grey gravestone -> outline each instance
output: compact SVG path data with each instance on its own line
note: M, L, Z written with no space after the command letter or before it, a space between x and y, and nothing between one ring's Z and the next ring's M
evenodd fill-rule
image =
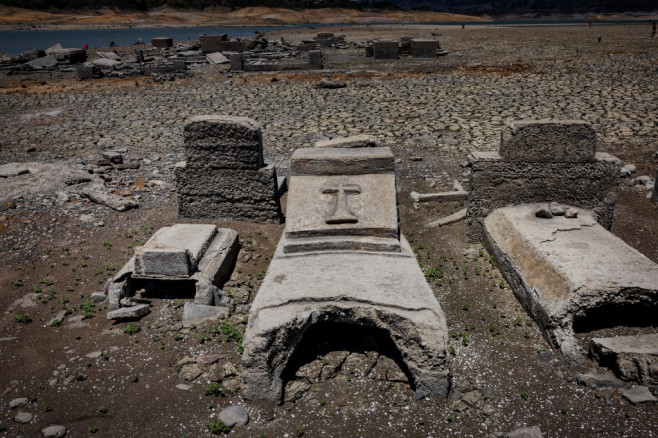
M412 39L410 43L411 49L411 53L412 57L417 58L437 58L437 51L439 47L439 42L435 40Z
M151 42L153 46L153 47L160 48L168 48L173 47L173 38L169 37L158 37L152 39Z
M374 59L387 59L387 60L399 58L398 48L398 42L393 40L378 40L373 43L373 53Z

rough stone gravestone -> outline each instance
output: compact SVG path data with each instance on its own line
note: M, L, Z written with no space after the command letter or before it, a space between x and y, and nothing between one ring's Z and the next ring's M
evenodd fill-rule
M411 49L411 53L412 57L417 58L436 58L439 45L438 41L434 40L412 39L410 43Z
M373 43L373 53L374 59L399 59L399 49L398 42L393 40L378 40Z
M276 171L273 165L264 166L260 126L253 120L243 117L217 115L219 116L198 116L188 119L184 126L185 153L186 161L176 165L176 177L179 203L178 208L180 216L197 218L208 217L261 222L280 223L283 219L279 200Z
M151 42L153 46L153 47L160 48L168 48L173 47L173 38L169 37L158 37L152 39Z
M499 152L473 152L469 158L471 168L470 187L466 220L466 239L472 242L482 241L482 222L495 209L509 205L536 202L559 202L592 210L601 225L609 229L612 223L617 195L618 177L622 162L615 157L606 153L595 153L596 135L591 125L580 121L542 120L510 123L503 129Z
M262 285L251 308L244 342L243 367L244 399L265 399L281 402L284 390L283 374L295 350L309 329L316 324L329 322L349 326L358 334L359 328L376 328L386 331L400 353L418 396L431 395L446 396L449 388L448 368L446 363L447 329L443 313L420 269L408 242L399 232L393 155L389 148L324 148L298 149L291 158L286 227Z
M226 33L221 35L200 35L199 37L201 52L205 53L221 52L224 47L222 43L228 40Z

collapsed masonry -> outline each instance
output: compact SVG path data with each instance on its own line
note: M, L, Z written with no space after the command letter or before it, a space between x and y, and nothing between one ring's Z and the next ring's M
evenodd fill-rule
M279 198L280 191L275 169L273 165L265 165L263 161L262 138L259 124L250 118L219 115L221 116L198 116L188 119L184 126L184 147L186 161L178 163L175 170L178 195L178 209L180 217L197 218L219 218L269 223L280 223L283 219Z
M448 54L448 52L442 49L438 40L426 39L421 39L409 37L401 37L400 41L383 39L374 41L365 46L365 56L368 58L391 60L397 59L401 56L410 56L414 58L436 58Z
M573 365L583 361L583 349L576 337L576 332L588 332L594 327L613 327L626 324L629 316L637 323L656 321L650 315L655 314L658 298L658 265L606 230L612 224L617 182L621 163L613 156L595 152L596 136L591 126L583 122L544 121L512 123L504 129L499 154L475 152L471 158L472 172L468 209L466 234L469 240L482 240L519 301L538 324L548 341ZM628 343L615 342L614 338L592 341L591 354L596 358L606 357L603 363L610 365L613 354L597 345L622 345L636 357L643 356L631 365L635 371L628 371L629 364L617 366L616 370L621 377L641 376L640 381L658 378L658 368L651 365L658 355L655 337L636 336L635 345L653 344L653 349L628 347Z
M419 398L426 395L447 395L449 388L448 369L446 363L447 329L444 315L415 259L409 244L399 232L393 155L387 147L333 148L326 145L322 148L298 149L291 158L286 227L261 287L251 308L244 343L244 397L249 400L262 399L281 402L284 394L284 376L294 365L291 360L296 349L313 327L331 323L354 330L378 329L388 336L398 350Z

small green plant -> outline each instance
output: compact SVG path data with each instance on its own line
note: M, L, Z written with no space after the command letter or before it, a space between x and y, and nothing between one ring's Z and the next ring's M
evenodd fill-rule
M92 363L90 362L86 362L85 365L87 367L91 367L92 365Z
M260 280L264 279L266 274L264 273L266 272L260 272L256 274L256 278L259 280Z
M295 435L298 437L300 437L304 435L304 431L300 428L297 428L295 431Z
M95 307L95 303L93 300L89 299L89 300L83 302L79 304L80 309L82 309L84 317L85 318L89 318L93 317L94 314L96 309Z
M168 302L168 306L171 307L178 308L183 307L186 301L183 299L177 299L179 300L175 300Z
M20 278L16 278L11 282L14 286L18 287L22 287L23 286L23 282Z
M173 337L175 341L178 341L183 340L184 336L180 333L175 333Z
M567 409L565 408L561 408L561 410L560 411L562 415L565 415L567 413Z
M105 360L109 360L110 356L108 353L104 352L103 354L102 352L101 358Z
M446 417L446 421L450 423L453 421L453 417L451 414Z
M123 330L123 332L128 334L131 335L138 333L141 329L141 328L138 323L130 322L126 324L125 323Z
M112 244L108 241L106 240L102 242L103 247L107 248L111 248L112 246Z
M528 395L527 391L523 391L520 393L521 399L522 397L525 401L526 400L528 399Z
M44 408L44 412L51 412L53 409L53 407L49 405L45 405Z
M100 407L99 410L100 413L105 413L109 412L108 408L104 405Z
M56 327L57 327L61 326L62 322L62 321L58 319L54 319L51 324L51 326Z
M91 434L93 434L97 433L99 429L98 428L94 426L90 426L89 429L88 429Z
M462 308L464 311L468 311L470 307L469 306L468 304L464 304L462 307Z
M50 286L54 284L55 282L53 279L45 278L38 281L42 284L47 285L45 286Z
M43 390L41 389L45 389L45 386L43 384L39 384L38 387L38 389Z
M326 403L326 401L322 399L320 400L319 401L320 406L324 406Z
M421 418L418 422L418 425L422 425L421 426L425 424L425 421L422 419Z
M80 340L81 338L81 336L80 335L76 335L74 339L76 340Z
M209 386L205 388L205 395L212 395L216 396L221 395L222 389L222 387L220 383L214 382L209 385Z
M205 333L198 333L198 340L200 344L203 344L206 340L210 339L210 335L209 335Z
M490 324L488 328L492 336L496 336L500 334L499 328L498 330L495 326L496 325Z
M221 433L226 434L230 432L230 428L224 424L221 420L219 420L215 422L207 422L206 427L214 434L219 434Z
M14 321L15 319L15 322L23 324L28 324L32 322L32 320L28 314L27 313L23 313L15 316Z
M456 351L454 346L451 345L449 348L449 353L454 356L456 355Z

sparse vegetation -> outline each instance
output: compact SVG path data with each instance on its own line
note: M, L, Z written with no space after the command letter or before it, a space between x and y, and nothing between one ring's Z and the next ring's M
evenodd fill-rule
M125 324L123 328L123 332L128 334L131 335L138 333L141 329L141 328L138 323L130 322L126 324Z
M23 324L28 324L32 322L32 320L28 314L27 313L23 313L15 316L14 321L15 319L15 322Z

